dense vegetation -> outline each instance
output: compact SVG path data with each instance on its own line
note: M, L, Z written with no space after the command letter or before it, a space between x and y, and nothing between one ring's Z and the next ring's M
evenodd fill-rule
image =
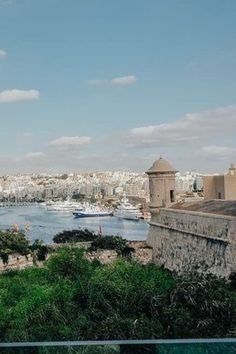
M9 255L13 254L26 255L30 254L34 255L37 260L45 260L47 254L49 249L46 245L44 245L42 241L36 240L32 243L28 240L24 231L25 230L20 230L12 228L8 230L0 231L0 257L4 263L8 262Z
M43 268L29 268L24 270L5 273L0 276L0 341L25 341L107 339L175 338L198 337L214 337L228 335L235 327L236 309L235 290L231 288L231 284L210 275L203 276L192 274L177 277L166 271L154 265L142 265L120 258L115 263L107 265L101 265L98 261L90 262L84 257L84 251L77 248L62 248L56 253L50 257Z
M8 230L4 231L0 231L0 256L5 263L6 263L10 254L17 253L22 255L26 255L30 253L29 246L29 242L26 238L24 233L20 231L18 232L13 231L15 230Z
M88 250L107 249L116 250L121 257L113 264L103 265L96 261L90 262L85 257L84 251L75 247L60 248L52 255L43 268L34 267L19 271L10 271L0 275L0 341L90 340L133 339L212 337L235 335L236 315L236 277L234 273L228 282L210 275L189 274L177 276L155 265L142 265L130 261L129 254L133 251L125 240L118 236L105 236L101 237L86 229L64 231L54 237L54 242L69 244L88 241L92 243ZM32 245L23 231L11 229L6 231L0 231L0 257L7 263L9 254L16 253L24 255L32 254L39 260L44 260L49 248L37 239ZM40 349L39 353L98 353L128 353L156 353L155 346L147 345L143 347L122 346L121 352L116 346L108 348L103 347L74 349ZM206 348L194 346L184 353L194 354L201 353L218 353L216 349ZM161 348L157 351L164 354L178 354L182 351L176 347L167 349ZM0 349L0 352L13 353L13 350ZM37 351L32 348L32 354Z
M89 242L94 240L97 236L95 233L87 229L85 229L79 228L81 229L71 230L66 230L61 232L57 234L53 237L53 242L58 243L68 243L85 242Z
M128 241L119 236L104 236L102 237L97 237L92 241L91 246L89 249L91 251L95 251L99 249L115 250L118 254L124 256L129 257L134 250L133 248L129 246Z
M56 243L71 244L81 242L91 242L90 251L95 251L99 249L116 250L119 255L128 256L133 250L128 244L127 240L126 240L120 236L102 236L102 237L87 229L78 229L76 230L66 230L61 232L54 236L53 241Z

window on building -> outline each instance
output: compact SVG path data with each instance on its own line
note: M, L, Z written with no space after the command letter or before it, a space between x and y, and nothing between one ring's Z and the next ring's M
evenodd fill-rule
M173 202L175 201L174 194L174 190L170 190L170 201Z

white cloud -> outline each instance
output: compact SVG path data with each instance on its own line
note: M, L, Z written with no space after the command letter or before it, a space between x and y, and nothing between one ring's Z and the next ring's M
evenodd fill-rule
M1 49L0 50L0 59L1 59L5 58L7 54L5 50Z
M208 141L213 138L221 136L225 137L228 134L234 134L236 130L236 106L228 106L195 113L187 114L183 117L173 122L134 128L129 132L125 138L129 146L140 147L148 146L152 147L161 146L167 146L175 144L195 143L199 143L203 141Z
M32 90L26 90L12 89L10 90L5 90L1 92L0 93L0 102L3 103L16 102L20 101L35 100L39 99L40 94L38 90L30 89Z
M62 148L71 148L75 147L89 144L91 141L91 137L85 136L63 136L61 137L51 141L48 146L52 146Z
M236 153L236 148L230 148L232 147L213 145L208 145L210 146L205 146L199 151L199 155L203 157L210 158L210 157L215 158L227 158L227 159L234 156Z
M133 75L127 75L129 76L115 77L109 80L108 79L88 80L87 83L91 85L102 85L121 86L125 86L133 84L137 81L137 78Z
M129 85L134 84L137 80L137 78L133 75L128 75L130 76L118 77L114 78L110 81L111 85Z
M40 158L45 157L45 154L42 152L33 152L26 154L24 157L24 159L30 159L30 160L32 159L36 159Z
M95 85L93 86L100 85L109 84L109 80L103 80L96 79L92 80L88 80L87 83L90 85Z

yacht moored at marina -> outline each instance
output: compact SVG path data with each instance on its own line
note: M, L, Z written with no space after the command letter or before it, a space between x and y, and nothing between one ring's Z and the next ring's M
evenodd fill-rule
M138 221L142 216L142 214L139 209L131 204L126 197L123 197L119 205L118 205L116 210L115 210L113 215L119 218L121 218L129 220L134 220Z
M102 208L97 205L84 205L83 209L81 210L77 210L73 211L73 215L76 217L80 218L87 217L99 217L110 216L114 213L110 210Z
M112 214L112 212L106 211L98 211L92 210L88 210L86 211L74 211L73 214L74 216L79 218L88 217L98 217L111 216Z
M77 210L83 210L82 206L80 203L72 201L67 200L65 201L51 202L51 201L46 204L46 206L48 211L52 211L71 212L76 209Z

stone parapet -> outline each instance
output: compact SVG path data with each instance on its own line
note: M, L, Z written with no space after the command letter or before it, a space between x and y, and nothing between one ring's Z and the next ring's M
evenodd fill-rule
M33 265L33 259L31 255L24 256L17 254L11 254L13 255L9 255L7 264L6 262L5 264L0 257L0 273L5 271L8 270L12 270L23 269L25 268Z
M186 271L193 270L204 272L209 272L219 276L228 277L230 273L236 271L236 218L234 217L198 212L168 209L164 208L151 220L147 244L153 248L153 258L154 262L170 270L179 273Z
M135 250L131 253L131 259L142 264L147 264L153 262L153 252L151 247L147 246L146 241L129 241L127 245ZM18 254L9 255L8 263L4 263L0 258L0 273L8 270L12 270L23 269L34 265L33 259L31 255L23 256ZM88 250L86 253L86 258L92 261L96 259L100 261L101 263L106 264L110 263L116 260L119 256L115 250L111 250L97 249L99 250L89 252ZM91 246L91 242L79 242L72 244L54 244L50 245L51 251L55 251L55 253L48 254L47 258L54 254L56 254L56 250L62 247L73 247L84 248L86 251ZM43 262L37 262L37 266L42 266Z
M165 209L161 209L156 219L157 222L172 228L188 232L193 233L204 235L209 237L213 237L223 239L229 239L229 231L232 223L235 219L234 217L200 212L189 211L183 210Z

